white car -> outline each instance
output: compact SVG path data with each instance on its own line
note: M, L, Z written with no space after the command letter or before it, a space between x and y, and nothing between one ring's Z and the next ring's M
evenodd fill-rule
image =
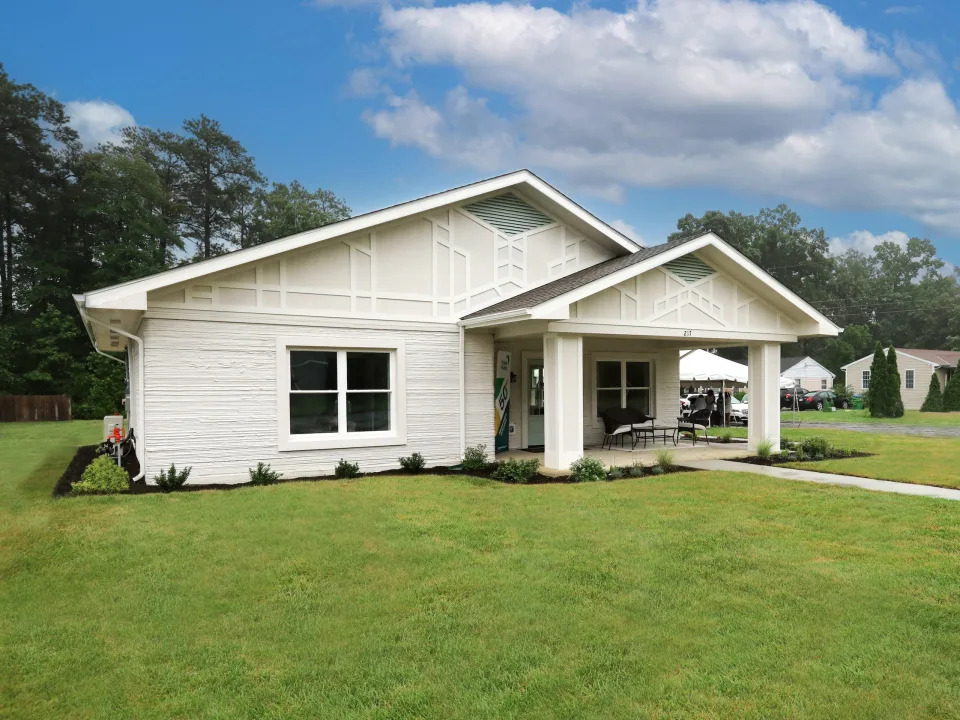
M748 398L745 394L741 401L734 398L731 403L731 416L732 420L740 422L746 425L748 422Z

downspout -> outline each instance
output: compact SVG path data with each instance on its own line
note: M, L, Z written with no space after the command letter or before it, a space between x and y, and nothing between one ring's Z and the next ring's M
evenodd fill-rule
M460 433L460 457L462 458L465 451L466 433L465 426L466 422L465 411L465 330L462 324L459 327L459 383L460 425L459 429Z
M139 435L137 441L142 448L145 436L143 427L144 411L144 354L142 338L127 332L115 326L111 326L86 314L84 307L78 303L78 309L82 318L85 322L94 324L132 340L137 344L138 362L138 391L137 396L138 424L137 431ZM131 481L135 482L145 477L146 471L144 458L145 452L138 459L140 466L140 471L137 476L133 477ZM88 328L95 349L99 354L111 357L100 351ZM111 358L119 362L124 363L116 358Z

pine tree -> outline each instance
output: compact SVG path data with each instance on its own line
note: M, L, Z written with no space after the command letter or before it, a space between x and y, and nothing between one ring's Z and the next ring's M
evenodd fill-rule
M876 345L870 372L870 382L868 392L868 400L871 417L889 417L890 411L888 373L888 365L882 344L878 341Z
M901 392L901 378L898 366L896 350L891 345L887 352L888 392L890 417L902 417L904 414L904 407Z
M943 412L943 397L938 376L936 372L932 372L928 393L920 410L922 412Z
M960 368L955 369L951 378L946 385L943 396L943 410L949 412L960 411Z

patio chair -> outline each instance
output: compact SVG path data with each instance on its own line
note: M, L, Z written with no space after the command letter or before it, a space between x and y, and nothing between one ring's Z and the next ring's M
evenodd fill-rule
M704 438L709 446L709 430L712 426L712 413L708 408L691 413L687 418L678 418L678 426L677 435L685 431L691 432L693 443L695 445L697 441L697 431L702 430L704 434Z
M621 448L623 444L623 436L628 435L632 437L634 426L645 423L653 419L641 412L632 408L612 408L601 413L605 433L601 448L608 447L612 448L612 441L619 436Z

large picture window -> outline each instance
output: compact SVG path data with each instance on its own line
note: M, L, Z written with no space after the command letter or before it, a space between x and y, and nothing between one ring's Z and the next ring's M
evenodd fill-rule
M651 363L647 361L615 360L598 360L596 364L596 412L598 418L607 410L615 408L632 408L649 415L651 403Z
M385 444L400 444L405 441L404 432L401 368L403 363L401 346L382 348L316 348L286 345L279 348L281 367L280 399L278 409L281 414L280 441L281 449L365 446Z

